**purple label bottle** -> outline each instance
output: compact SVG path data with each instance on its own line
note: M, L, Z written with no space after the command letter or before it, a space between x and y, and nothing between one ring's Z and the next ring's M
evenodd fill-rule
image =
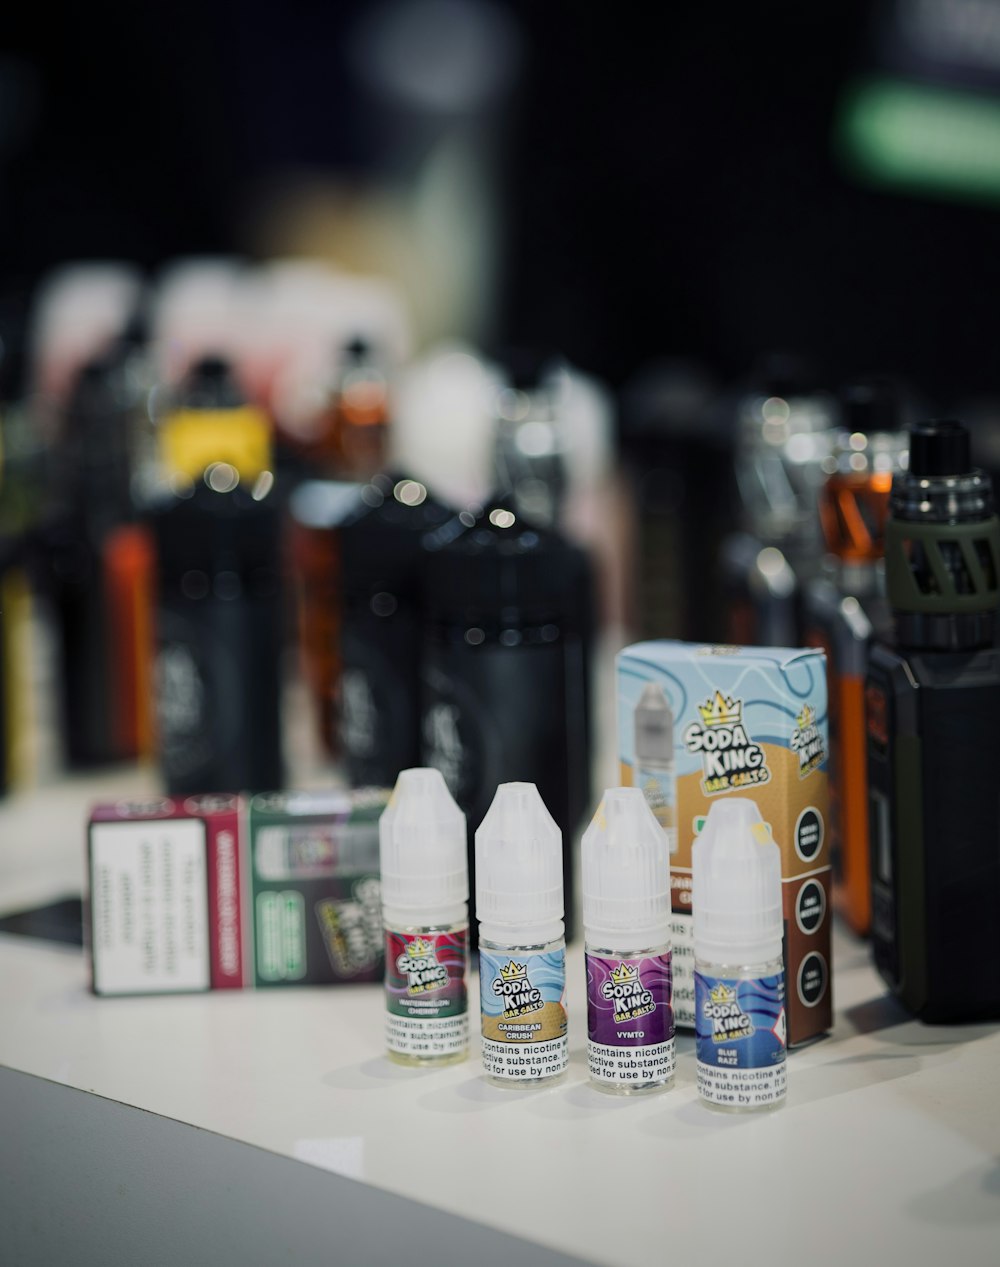
M669 843L639 787L607 789L582 842L583 898L588 998L588 1056L591 1079L597 1088L623 1095L669 1087L674 1074L675 1050L671 947L668 928L671 915Z
M588 998L588 1059L591 1078L603 1089L627 1093L666 1086L673 1076L675 1064L675 1029L672 1002L672 966L670 945L663 945L640 952L617 953L587 944L586 955Z

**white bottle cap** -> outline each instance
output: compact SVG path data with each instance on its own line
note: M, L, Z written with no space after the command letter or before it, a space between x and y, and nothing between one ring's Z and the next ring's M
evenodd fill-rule
M440 770L430 768L414 768L401 771L388 804L379 821L382 902L385 909L405 914L408 923L416 925L458 921L465 917L464 905L468 898L467 830L465 816L451 797Z
M669 925L671 910L669 849L667 838L650 809L640 788L619 787L606 790L592 821L582 838L583 920L588 943L616 950L642 949L669 943Z
M707 963L741 965L762 963L780 957L782 945L782 896L780 852L760 814L755 802L749 799L728 797L713 804L701 832L694 842L692 890L694 957Z
M670 706L662 687L654 682L647 682L644 687L634 710L635 748L637 763L652 762L672 766L674 758L674 721Z
M564 932L562 918L564 913L562 835L533 783L501 783L476 835L476 912L482 938L504 945L534 945L558 939Z

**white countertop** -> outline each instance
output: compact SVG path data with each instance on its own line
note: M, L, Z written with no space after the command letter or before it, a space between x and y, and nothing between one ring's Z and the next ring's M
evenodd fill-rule
M868 1263L885 1252L906 1263L1000 1263L1000 1024L934 1028L911 1021L883 991L862 944L838 931L834 959L836 1025L832 1036L789 1056L788 1104L774 1113L736 1116L714 1113L697 1102L692 1038L681 1034L675 1088L659 1095L628 1099L601 1094L587 1084L584 974L580 947L569 955L570 1073L553 1087L502 1089L483 1081L477 1054L461 1065L430 1071L398 1068L382 1055L382 997L378 987L313 988L148 998L96 999L88 993L85 959L78 950L0 935L0 1064L291 1157L596 1263L660 1262ZM0 804L0 910L49 899L81 887L85 805L102 789L84 781ZM151 787L148 775L103 779L118 795Z

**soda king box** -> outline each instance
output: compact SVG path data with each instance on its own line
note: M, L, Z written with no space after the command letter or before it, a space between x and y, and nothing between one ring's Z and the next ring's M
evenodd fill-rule
M386 790L316 793L269 793L248 797L222 794L120 801L95 807L88 827L89 939L93 991L100 995L149 994L216 989L381 980L384 958L378 859L378 819L389 797Z
M781 850L788 1043L794 1047L824 1033L832 1025L830 878L827 831L828 805L827 665L822 650L699 645L657 640L625 648L617 658L617 717L621 783L642 788L670 841L675 1015L678 1026L694 1027L694 999L691 888L693 844L714 799L729 795L753 798Z
M243 803L237 795L209 795L180 798L154 797L147 800L122 800L94 808L88 830L89 913L92 987L96 994L143 994L235 988L248 984L248 933L241 896L244 879L241 834Z
M380 899L378 821L389 795L379 789L352 793L272 793L253 796L248 809L254 939L254 985L268 987L290 983L311 984L382 980L384 964L384 940Z

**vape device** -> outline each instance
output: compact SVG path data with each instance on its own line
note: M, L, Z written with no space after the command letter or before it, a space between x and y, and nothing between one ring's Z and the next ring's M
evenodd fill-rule
M66 760L74 768L133 758L150 749L151 727L148 699L151 551L148 535L137 521L131 486L135 427L142 396L135 372L135 347L124 338L106 355L87 363L79 372L67 404L61 438L53 453L54 502L40 535L46 566L45 584L58 635L61 720Z
M931 422L910 429L908 470L894 479L886 528L886 590L895 621L895 644L877 644L872 648L866 687L866 701L872 888L872 938L875 962L886 982L912 1013L931 1022L965 1021L1000 1016L1000 804L997 793L997 719L1000 715L1000 653L996 646L996 617L1000 599L1000 529L989 479L971 464L969 432L957 422Z
M534 782L563 834L567 922L573 918L572 842L589 804L589 667L591 632L592 579L588 557L558 534L519 516L506 501L493 499L479 513L464 512L428 539L427 586L427 631L424 658L422 723L423 763L440 769L452 794L473 825L481 822L500 782Z
M827 555L827 573L812 578L803 589L804 642L823 648L827 656L830 742L830 816L828 825L837 905L855 932L866 934L870 921L870 894L866 736L864 714L864 695L869 649L873 639L885 640L891 634L891 616L885 592L884 535L891 481L906 462L906 442L898 393L876 379L850 385L843 394L845 428L838 436L830 463L831 471L820 492L819 509Z
M736 479L742 511L742 529L722 543L721 562L728 605L727 640L739 645L794 646L800 643L801 586L814 574L823 552L816 502L833 446L837 420L836 402L826 393L805 388L798 365L773 358L753 390L745 395L738 408L736 438Z

